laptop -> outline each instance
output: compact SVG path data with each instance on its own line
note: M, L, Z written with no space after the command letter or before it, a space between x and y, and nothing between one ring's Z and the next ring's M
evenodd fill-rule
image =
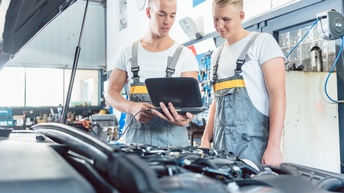
M198 82L195 78L189 77L173 77L169 78L165 77L166 78L149 78L145 80L145 83L150 97L153 104L159 112L163 112L159 104L162 101L167 107L169 102L171 102L178 113L183 115L189 112L193 114L197 114L202 112L206 110L207 108L203 106L200 89Z

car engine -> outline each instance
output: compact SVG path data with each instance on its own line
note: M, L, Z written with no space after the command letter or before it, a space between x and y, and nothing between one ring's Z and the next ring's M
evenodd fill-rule
M206 193L210 192L223 193L310 193L344 192L344 175L292 163L282 163L279 167L255 163L249 160L239 158L230 152L193 146L181 147L160 147L138 144L126 144L115 142L106 143L84 131L61 123L41 123L32 127L32 131L13 130L7 137L0 137L0 154L3 163L0 167L0 193L41 192L71 192L132 193L156 193L187 193L191 192Z

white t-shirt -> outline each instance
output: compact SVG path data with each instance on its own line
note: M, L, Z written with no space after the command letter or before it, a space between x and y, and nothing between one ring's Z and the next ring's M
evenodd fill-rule
M140 82L144 82L146 78L162 77L166 77L166 71L168 56L172 57L179 44L175 42L170 48L164 51L158 52L150 52L144 49L140 43L138 49L138 62L139 70L138 74L140 77ZM185 47L182 51L179 58L175 68L175 73L171 76L175 77L179 77L182 72L193 71L199 71L198 63L196 58L192 51L189 48ZM133 82L132 78L133 74L131 71L132 43L130 43L122 48L118 53L115 59L115 68L117 68L127 72L128 79L127 82L129 84Z
M281 57L285 58L283 53L275 39L270 34L266 33L261 33L254 42L248 50L247 55L250 59L242 66L242 71L241 75L243 76L246 88L251 101L256 108L262 113L267 116L269 115L269 99L267 91L265 85L264 76L260 65L269 60L277 57ZM249 33L249 35L232 45L228 46L225 45L222 50L217 72L218 76L218 79L227 78L234 75L234 71L236 67L236 61L244 48L251 38L255 32ZM211 81L213 76L213 66L215 65L219 50L223 46L219 46L213 53L211 59Z

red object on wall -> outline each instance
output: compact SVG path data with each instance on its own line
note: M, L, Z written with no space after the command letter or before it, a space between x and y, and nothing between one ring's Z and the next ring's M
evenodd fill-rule
M191 49L195 56L196 55L197 55L196 49L195 49L194 45L187 46L189 47L187 48Z

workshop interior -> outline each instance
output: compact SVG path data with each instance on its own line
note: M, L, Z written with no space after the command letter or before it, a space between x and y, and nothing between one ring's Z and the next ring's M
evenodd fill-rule
M343 56L344 34L344 2L340 0L272 0L244 0L245 18L242 25L246 30L269 33L276 39L287 60L285 64L286 78L287 106L281 145L283 163L279 166L271 166L238 157L231 152L212 148L200 148L201 138L207 123L209 108L212 102L211 63L212 52L225 41L214 29L211 10L212 0L179 0L176 20L171 32L173 38L193 51L199 66L198 83L202 110L195 115L187 127L190 144L186 146L153 146L146 144L126 144L119 142L124 130L126 114L118 111L106 103L105 98L109 77L113 69L115 56L122 46L143 36L147 26L145 11L148 0L0 0L0 159L0 193L41 192L158 193L218 192L235 193L307 193L344 192L344 63ZM123 97L128 97L123 89Z

